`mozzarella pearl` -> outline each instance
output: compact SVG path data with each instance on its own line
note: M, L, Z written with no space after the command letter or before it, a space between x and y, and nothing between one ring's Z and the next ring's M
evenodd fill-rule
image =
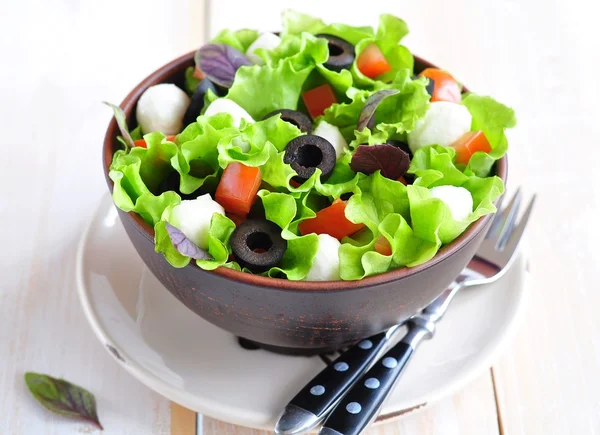
M453 219L457 221L464 221L470 216L473 210L473 200L471 194L466 188L446 185L444 186L438 186L431 189L430 193L432 197L442 200L449 208Z
M254 120L243 108L233 101L225 98L219 98L211 103L208 107L204 114L206 116L212 116L219 113L226 113L230 114L233 118L235 127L239 127L243 118L250 123L254 123Z
M262 58L258 56L255 52L258 49L272 50L278 47L281 42L281 38L274 34L269 32L265 32L260 35L248 48L246 52L247 57L255 64L260 65L265 64Z
M318 237L319 241L318 245L318 249L313 261L312 265L305 279L308 281L325 281L340 280L340 265L338 251L341 245L341 243L335 238L327 234L319 234Z
M226 215L223 207L213 200L209 194L204 194L193 200L184 200L172 209L168 222L180 230L199 247L203 249L208 249L208 237L211 219L215 213Z
M178 134L183 128L183 119L186 111L190 103L190 100L186 93L173 84L159 84L149 88L143 93L138 102L136 112L136 118L141 127L143 133L160 132L166 135L171 135Z
M464 105L449 102L442 101L431 103L424 118L418 120L413 131L408 134L408 141L410 149L414 153L418 149L425 146L433 145L448 146L465 133L471 130L472 118L468 110Z
M346 141L340 131L337 127L328 123L324 121L321 121L313 132L312 134L319 136L325 139L331 143L335 150L336 154L336 159L340 158L348 148L348 145Z

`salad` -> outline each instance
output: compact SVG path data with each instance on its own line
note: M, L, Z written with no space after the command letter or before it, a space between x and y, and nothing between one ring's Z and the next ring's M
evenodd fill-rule
M175 267L184 267L192 261L207 271L221 266L271 277L311 281L352 280L426 262L479 218L496 211L493 203L505 190L501 179L491 173L495 162L506 153L508 145L505 130L516 125L513 110L489 97L463 92L461 85L448 71L432 68L415 71L413 55L400 41L409 31L404 21L389 14L381 15L378 28L331 24L305 14L286 10L280 35L248 29L223 31L195 53L195 66L187 69L182 87L167 82L148 88L138 101L136 112L137 127L129 132L123 112L113 105L123 148L115 152L108 176L114 181L113 200L120 209L138 214L155 229L155 248Z

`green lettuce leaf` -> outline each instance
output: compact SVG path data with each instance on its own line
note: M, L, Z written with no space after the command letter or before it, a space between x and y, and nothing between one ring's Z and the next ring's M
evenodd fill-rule
M435 145L418 149L413 156L408 173L413 174L417 177L414 183L415 185L427 187L433 187L441 185L446 185L461 186L470 178L457 168L454 163L455 151L453 148Z
M294 125L282 120L279 114L265 120L250 124L246 124L240 131L221 139L218 144L218 158L219 164L223 169L230 163L236 161L249 166L259 167L265 164L270 158L270 146L272 146L279 152L283 151L288 142L303 133ZM241 143L249 144L250 149L244 152L240 146Z
M304 32L300 37L290 37L283 43L276 49L271 51L257 50L258 54L273 56L265 65L243 66L237 70L234 82L226 97L241 105L254 119L261 119L269 112L283 108L296 110L305 82L317 64L323 63L327 58L328 54L326 42L322 39L316 38Z
M409 71L405 69L397 72L392 82L388 84L382 84L374 90L361 90L354 88L349 88L346 94L352 101L335 104L328 108L322 118L329 123L337 126L340 130L352 149L361 144L381 144L392 138L401 138L405 133L413 130L417 120L423 117L428 109L429 103L429 96L426 90L426 81L422 78L413 81ZM397 89L398 93L387 97L380 103L375 112L375 126L373 130L366 128L360 131L356 130L357 123L361 112L368 98L380 89Z
M358 191L357 186L359 182L361 174L355 172L350 168L351 154L347 152L343 156L338 159L331 175L325 182L321 182L319 177L315 179L314 190L323 196L331 198L329 200L334 200L346 193L354 193Z
M265 64L271 67L276 67L283 61L289 61L294 69L299 70L326 62L329 54L326 40L321 38L317 38L308 33L304 33L301 35L284 35L279 46L272 50L258 49L255 53L265 60Z
M270 269L265 275L273 277L280 277L283 275L291 280L300 280L304 279L309 271L318 248L318 236L314 234L299 236L290 230L290 226L296 217L298 210L296 199L290 195L284 193L270 192L266 190L262 190L258 192L262 200L266 219L272 221L282 228L282 236L288 243L287 249L279 265Z
M347 41L353 45L355 45L365 38L372 38L374 34L373 28L369 26L352 26L344 24L336 24L326 25L322 20L303 13L291 10L287 10L282 13L283 23L282 35L298 35L304 32L315 34L321 33L333 35L341 38Z
M184 84L184 88L187 92L189 95L193 94L200 82L200 80L194 76L195 67L191 66L187 68L186 67L185 73Z
M409 219L409 200L406 186L400 182L389 179L381 175L380 170L368 176L362 174L358 183L359 192L356 193L348 200L345 213L347 218L354 223L364 223L374 234L378 234L378 226L389 213L397 213Z
M226 29L218 33L211 41L211 43L219 43L228 45L243 53L245 53L251 44L258 38L260 34L257 30L249 29L242 29L235 31L233 31Z
M231 250L229 242L231 235L235 229L235 224L228 218L216 212L212 217L209 228L208 247L208 252L214 258L211 260L196 260L197 265L206 270L213 270L220 266L225 265L228 261ZM190 258L181 254L173 245L167 231L165 223L169 220L170 214L175 204L166 208L163 213L160 220L155 226L155 251L164 255L166 260L173 266L179 268L184 267L190 263Z
M403 237L414 237L405 219L410 217L409 200L406 187L400 182L383 177L379 171L367 176L361 174L356 193L348 200L345 213L347 218L354 223L364 223L369 231L361 231L359 243L354 243L350 240L345 240L340 249L340 267L342 279L349 280L361 279L374 274L381 273L399 265L393 261L394 254L400 249L413 242L402 240ZM393 256L385 256L374 251L374 245L377 239L382 234L387 234L391 243ZM391 218L397 226L403 221L406 226L396 232L390 225ZM419 250L402 255L415 257L422 254Z
M473 176L460 186L469 191L473 198L474 210L466 221L457 221L453 219L449 207L439 199L431 197L429 189L422 186L414 185L407 186L410 205L411 223L416 236L438 246L449 243L465 231L468 226L483 216L495 212L496 208L493 203L504 191L503 181L497 177L480 178Z
M172 165L180 175L180 192L190 194L206 184L211 187L217 184L220 169L218 145L220 140L225 137L229 137L238 134L239 130L233 126L233 118L228 113L220 113L210 117L202 116L198 117L197 122L191 124L178 136L179 152L171 160Z
M516 118L513 110L490 97L477 95L472 93L463 98L462 104L466 106L471 114L473 119L472 124L472 130L482 130L489 142L493 150L488 154L481 152L476 152L471 158L464 172L469 175L474 174L480 177L484 177L488 175L495 161L499 159L507 152L508 146L508 142L505 133L505 129L516 126Z
M372 92L350 88L346 93L351 102L343 102L334 104L325 110L322 119L330 124L337 126L340 130L347 142L352 142L355 138L355 130L357 126L359 116L364 106L366 101Z
M269 112L283 108L296 110L304 82L314 68L313 66L299 70L295 70L290 60L284 60L276 67L255 65L250 67L244 66L238 69L234 82L228 93L227 97L240 105L255 119L261 119Z
M156 132L144 136L148 148L136 147L127 152L120 150L114 154L110 169L109 176L114 183L113 192L113 199L118 208L128 212L132 211L137 213L148 223L152 225L159 221L164 209L170 205L179 203L180 197L176 192L168 191L163 193L159 192L161 183L173 170L169 161L178 153L177 146L172 142L166 141L164 134Z
M414 64L414 59L411 52L404 46L399 45L400 40L408 33L408 28L405 22L398 18L388 14L382 14L380 18L378 30L375 37L364 39L357 43L355 50L357 59L368 44L374 43L378 46L393 70L374 80L362 74L358 68L357 60L353 63L351 71L353 75L355 84L361 87L371 88L375 87L378 81L382 81L386 82L391 80L397 72L403 69L408 69L411 75Z

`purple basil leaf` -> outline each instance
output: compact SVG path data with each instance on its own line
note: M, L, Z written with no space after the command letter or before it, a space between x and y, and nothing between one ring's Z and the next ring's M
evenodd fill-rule
M165 221L167 231L174 246L180 254L199 260L211 260L214 258L209 253L199 247L188 238L187 238L183 232Z
M239 51L234 48L224 44L208 44L201 47L196 53L194 57L196 65L212 82L227 88L231 87L236 73L239 67L252 64L247 57Z
M399 148L388 144L381 145L360 145L356 150L351 161L350 166L353 171L367 174L371 174L379 170L384 177L396 180L406 173L410 165L410 159L408 154Z
M34 397L39 402L47 409L54 413L65 417L87 421L102 430L104 429L99 421L96 409L96 403L94 395L82 388L78 386L61 379L57 379L46 375L29 372L25 373L25 381L30 391Z
M382 100L389 96L399 93L399 91L395 89L386 89L377 92L371 95L367 100L359 116L357 128L360 132L366 127L372 130L374 125L375 117L375 113L378 107Z
M120 107L107 102L103 102L113 110L115 119L120 131L123 138L126 151L130 148L135 147L134 142L129 132L128 128L125 114Z

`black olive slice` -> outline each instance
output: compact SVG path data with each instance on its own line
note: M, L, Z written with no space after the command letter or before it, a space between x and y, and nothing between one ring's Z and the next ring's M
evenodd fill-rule
M204 106L204 97L210 88L218 96L218 92L215 86L208 78L203 78L200 82L196 88L191 98L191 101L188 107L184 116L184 127L196 121L197 118L202 110Z
M339 37L327 34L317 34L316 37L324 38L328 40L329 57L327 61L324 65L327 69L339 72L344 69L349 69L353 64L355 57L355 51L354 46L347 41Z
M262 272L270 268L279 264L287 248L287 241L281 237L281 228L274 223L267 220L249 219L239 225L234 231L230 240L233 254L240 265L249 269L254 272Z
M336 154L333 145L328 141L320 136L312 135L297 136L289 142L285 149L284 162L290 165L297 173L297 181L303 182L311 177L318 167L321 171L321 181L327 180L331 175L335 166L336 160Z
M309 117L305 114L301 112L295 110L285 109L279 109L281 110L276 110L269 113L263 117L263 120L267 119L278 114L281 114L281 118L282 120L293 124L297 127L303 132L309 134L312 132L312 123Z

